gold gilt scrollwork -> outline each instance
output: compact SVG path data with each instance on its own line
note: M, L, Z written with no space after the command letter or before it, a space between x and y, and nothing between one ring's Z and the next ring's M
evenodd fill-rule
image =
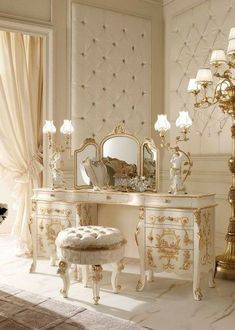
M139 209L139 221L136 228L135 235L135 239L137 246L139 246L138 239L139 233L140 235L141 225L145 218L145 211L144 207L141 206Z
M190 250L185 250L183 254L184 258L182 267L180 267L180 269L185 270L189 270L193 262L192 262L191 258L191 254Z
M189 245L193 244L193 240L190 239L189 236L188 232L185 230L185 233L183 241L186 246Z
M47 238L47 240L53 243L54 243L55 240L59 232L60 231L68 227L71 227L71 223L67 218L67 222L65 223L64 223L59 220L58 220L54 219L56 220L51 220L50 223L46 223L45 225L45 229L46 229L45 235Z
M156 237L157 242L156 247L159 249L160 259L166 259L167 263L163 265L164 270L172 270L176 267L171 262L173 259L178 260L180 245L180 236L176 234L174 229L166 228L168 229L163 229L161 236L157 234Z
M155 267L156 268L157 267L154 261L152 254L152 250L151 249L147 249L147 255L148 265L151 267Z
M54 214L61 215L66 215L64 216L69 217L71 214L72 213L70 209L62 209L52 208L48 208L40 207L39 212L42 215L50 215Z
M160 224L168 221L169 222L180 224L183 226L189 224L189 218L185 216L184 217L180 217L164 216L159 216L151 215L150 217L149 215L148 223L153 224Z
M202 215L202 220L199 229L199 234L198 232L199 240L199 248L202 254L201 255L201 264L203 265L210 264L212 261L212 256L210 253L210 248L212 243L211 240L212 235L211 230L210 219L211 215L210 211L204 211Z

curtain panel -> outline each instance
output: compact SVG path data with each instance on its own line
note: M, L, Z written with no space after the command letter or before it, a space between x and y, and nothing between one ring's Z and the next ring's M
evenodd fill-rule
M13 227L12 232L17 237L20 244L21 253L30 253L32 245L29 224L31 209L31 205L32 189L40 186L40 173L42 170L42 159L41 154L42 136L41 129L42 121L43 87L42 48L42 38L35 36L25 35L18 33L0 31L0 38L0 111L1 117L0 134L0 176L9 175L15 179L15 185L13 193L15 198L17 210L16 217Z

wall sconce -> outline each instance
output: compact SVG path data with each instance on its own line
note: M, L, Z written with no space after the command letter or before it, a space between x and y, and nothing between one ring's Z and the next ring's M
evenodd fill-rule
M176 145L172 146L166 142L165 136L167 132L171 127L171 125L167 118L167 115L162 114L158 115L158 118L154 126L155 130L158 131L161 139L161 147L165 148L172 153L170 161L171 165L170 172L170 186L168 192L174 194L187 193L184 182L191 173L191 167L193 166L193 162L190 158L190 154L183 151L178 145L178 143L183 141L185 142L189 140L187 135L189 131L189 127L192 125L192 121L187 112L181 111L176 121L176 126L181 129L181 135L176 137ZM187 168L183 170L183 166L187 166Z
M235 26L230 31L228 41L227 55L223 49L213 50L211 55L210 64L214 68L213 72L208 68L199 69L195 79L190 79L188 87L188 92L192 93L195 97L195 101L194 106L197 108L206 108L217 103L223 112L231 116L232 120L232 125L231 129L233 145L232 150L232 154L229 160L229 168L232 174L232 184L228 196L228 200L231 206L231 216L229 220L229 224L226 237L225 235L226 245L224 254L216 257L216 270L235 279L235 71Z
M65 145L56 145L56 144L53 140L53 136L56 132L56 128L53 123L53 120L46 120L45 124L43 127L43 133L48 135L48 141L49 149L51 152L49 160L49 167L51 171L52 179L53 189L65 188L65 182L63 176L63 172L61 168L61 154L71 147L69 145L70 139L70 135L73 133L74 129L72 125L71 120L64 120L63 124L60 128L60 132L64 135L65 141Z

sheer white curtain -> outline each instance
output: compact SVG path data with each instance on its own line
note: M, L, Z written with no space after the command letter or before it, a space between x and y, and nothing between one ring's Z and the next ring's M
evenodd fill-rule
M41 135L42 97L43 80L42 73L42 38L35 36L25 35L18 33L0 31L0 140L0 176L9 174L14 177L15 181L14 194L17 207L17 215L13 226L12 233L17 236L21 252L24 253L30 253L31 249L31 238L29 228L29 222L31 211L31 205L32 189L40 186L40 173L42 169L40 149Z

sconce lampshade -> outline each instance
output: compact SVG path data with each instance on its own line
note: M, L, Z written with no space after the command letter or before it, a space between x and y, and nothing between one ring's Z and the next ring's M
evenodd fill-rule
M229 38L227 39L232 40L230 39L235 39L235 27L233 27L230 29Z
M180 128L189 128L192 124L192 120L189 116L188 112L186 111L180 111L179 114L179 116L176 121L176 126Z
M162 131L166 131L170 129L171 127L171 125L167 118L167 115L161 114L157 116L159 117L158 118L154 126L155 130L160 132Z
M60 132L63 134L67 134L69 135L73 133L74 131L74 127L72 125L71 120L64 120L63 124L60 129Z
M190 92L198 91L202 88L201 87L197 82L195 78L191 78L189 81L187 91Z
M43 133L46 134L50 133L52 134L56 133L56 128L53 123L53 120L47 120L46 119L45 124L43 127Z
M235 39L231 39L230 41L229 39L229 42L227 50L227 54L230 55L235 53Z
M228 62L227 61L226 56L224 50L220 49L216 50L213 50L213 51L211 55L210 63L213 65L214 64L218 64L216 65L220 64Z
M212 73L210 69L208 68L201 68L203 69L199 69L197 73L196 80L197 83L206 83L211 84L213 80L212 75Z

